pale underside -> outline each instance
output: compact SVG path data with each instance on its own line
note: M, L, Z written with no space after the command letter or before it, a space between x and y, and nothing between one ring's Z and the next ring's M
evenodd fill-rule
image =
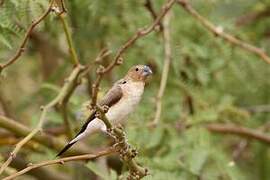
M140 101L142 95L144 90L144 83L142 82L131 82L133 83L129 83L121 85L123 96L115 105L111 106L109 110L106 114L106 116L108 119L112 124L114 126L118 124L123 124L128 117L129 114L133 112ZM96 132L101 131L105 132L106 131L106 127L102 120L96 118L90 122L87 126L86 130L71 141L70 143L77 141L87 136Z

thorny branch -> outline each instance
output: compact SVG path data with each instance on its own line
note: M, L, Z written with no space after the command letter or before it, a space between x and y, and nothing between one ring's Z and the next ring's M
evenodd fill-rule
M223 39L234 45L238 46L247 51L255 54L258 56L267 63L270 64L270 58L263 49L257 47L247 43L237 38L236 37L225 32L224 32L222 27L216 26L211 22L204 17L199 14L191 5L188 0L177 0L179 4L180 5L191 15L207 29L214 34L214 35Z
M18 60L18 59L22 54L25 50L25 47L31 34L35 27L39 24L48 16L52 9L51 10L54 1L52 0L51 1L48 8L37 20L33 21L33 22L29 27L25 35L24 36L23 40L21 44L13 57L10 58L6 63L0 64L0 74L2 70L12 64L16 61Z
M22 175L34 169L41 167L57 164L64 164L65 162L74 161L88 160L95 159L99 157L108 155L114 153L114 150L111 148L110 148L103 151L101 151L95 154L89 154L74 156L68 157L52 160L42 162L35 164L31 164L26 168L19 171L3 179L4 180L10 180Z
M151 126L155 126L159 123L162 110L162 98L166 87L168 76L169 71L172 57L171 51L170 28L169 29L171 14L169 13L165 16L163 24L164 26L163 30L164 48L165 56L164 61L163 68L160 85L158 93L156 99L156 111L154 120L150 123Z

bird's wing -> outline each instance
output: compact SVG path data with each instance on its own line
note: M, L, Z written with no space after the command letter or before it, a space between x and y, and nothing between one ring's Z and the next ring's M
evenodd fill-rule
M104 97L100 102L99 105L102 106L106 105L110 107L117 103L122 98L123 94L121 87L119 85L119 81L116 83L115 83L113 87L108 91ZM57 156L60 156L74 144L77 142L76 137L80 136L79 135L84 133L87 128L88 124L93 120L95 119L96 111L93 111L89 116L87 119L87 120L82 127L79 132L72 141L71 141L59 152Z
M121 87L120 88L119 84L115 84L106 94L102 100L100 101L99 105L102 106L106 105L110 107L117 103L121 98L122 98L123 94Z
M106 94L102 100L100 101L99 105L102 106L106 105L110 107L117 103L121 98L122 98L123 94L121 87L120 87L117 82ZM84 132L90 122L95 118L95 113L97 112L92 112L87 119L87 120L84 124L79 132L76 136L76 137L83 132Z

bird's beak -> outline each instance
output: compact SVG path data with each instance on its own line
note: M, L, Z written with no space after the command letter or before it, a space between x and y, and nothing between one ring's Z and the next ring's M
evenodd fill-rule
M150 67L145 65L143 69L143 76L147 77L148 76L152 74L152 69L151 71Z

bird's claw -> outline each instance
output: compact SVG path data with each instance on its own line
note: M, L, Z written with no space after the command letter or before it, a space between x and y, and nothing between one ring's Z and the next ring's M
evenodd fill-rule
M107 113L109 109L109 106L105 105L103 106L102 107L102 111L105 113Z

